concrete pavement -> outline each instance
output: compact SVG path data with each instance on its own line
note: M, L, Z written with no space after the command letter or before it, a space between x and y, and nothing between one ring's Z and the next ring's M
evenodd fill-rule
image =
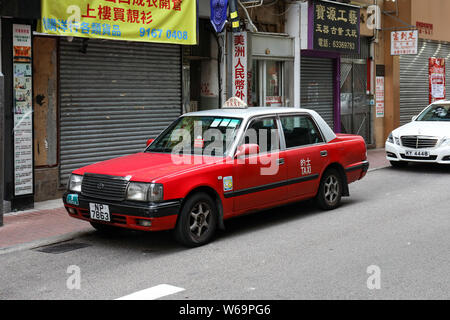
M404 169L389 168L373 171L364 179L350 185L351 197L343 199L342 207L332 211L321 211L312 202L299 203L226 221L226 231L220 231L212 243L195 249L185 249L173 241L170 232L154 233L127 233L109 236L91 232L74 240L52 246L0 255L0 300L29 299L51 300L56 299L116 299L159 289L176 287L176 292L162 299L183 300L190 304L195 300L256 300L266 304L263 300L342 299L450 299L449 245L450 235L449 197L445 191L449 186L450 166L414 165ZM79 280L79 287L73 288L74 277Z
M0 254L18 250L35 248L41 246L49 244L68 240L73 238L80 234L87 233L94 230L89 223L69 217L65 210L61 199L57 199L50 201L36 203L34 210L6 214L4 218L4 226L0 228ZM370 163L370 171L388 166L389 164L385 157L384 149L368 150L368 159Z

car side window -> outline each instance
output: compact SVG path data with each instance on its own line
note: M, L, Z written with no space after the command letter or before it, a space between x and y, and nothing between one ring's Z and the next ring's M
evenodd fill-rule
M259 119L252 121L245 134L244 139L244 144L258 144L260 149L260 153L276 151L280 149L280 140L277 122L276 118L267 118Z
M324 141L320 132L314 121L312 120L310 116L304 115L293 115L291 116L281 116L281 121L286 143L286 148L292 148L321 143Z

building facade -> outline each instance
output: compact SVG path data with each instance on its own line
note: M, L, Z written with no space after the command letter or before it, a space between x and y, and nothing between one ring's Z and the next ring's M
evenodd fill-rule
M421 0L299 1L260 1L246 2L238 8L239 32L233 34L231 23L227 23L223 31L217 33L210 24L211 13L209 0L199 0L197 6L197 43L192 45L55 35L40 31L37 21L42 21L40 1L29 0L18 2L0 2L1 16L1 71L4 76L4 125L3 129L4 173L2 184L7 211L31 207L33 202L58 198L64 190L68 176L73 169L91 163L140 151L145 147L146 140L155 136L181 114L192 111L219 108L232 96L238 96L250 106L284 106L309 108L318 111L336 132L361 134L370 147L382 147L390 131L407 121L429 103L429 59L433 57L447 60L450 56L448 22L443 13L450 8L446 0L434 0L432 6ZM416 31L418 35L417 54L391 54L391 32ZM21 46L14 42L25 41Z

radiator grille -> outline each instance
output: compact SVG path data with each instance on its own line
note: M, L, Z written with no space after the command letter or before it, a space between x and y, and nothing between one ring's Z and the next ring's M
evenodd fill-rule
M401 136L402 146L414 149L420 149L433 148L437 145L438 139L434 138L426 138L415 136L403 136L402 138Z
M110 200L121 201L125 200L127 188L129 181L122 177L113 177L109 176L97 175L85 174L82 183L82 194L85 196L94 198Z

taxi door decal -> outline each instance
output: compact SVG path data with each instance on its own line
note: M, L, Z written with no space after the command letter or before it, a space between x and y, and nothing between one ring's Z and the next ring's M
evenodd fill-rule
M223 186L224 192L232 191L233 189L233 178L232 176L228 176L223 178Z

